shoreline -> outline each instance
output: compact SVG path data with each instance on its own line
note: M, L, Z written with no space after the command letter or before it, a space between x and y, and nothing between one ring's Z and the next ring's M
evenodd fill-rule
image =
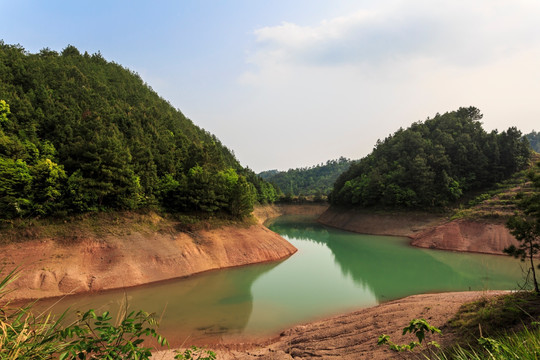
M461 304L480 298L505 293L507 291L466 291L464 292L432 293L413 295L395 300L386 301L378 305L294 326L271 335L258 338L234 339L226 343L209 343L209 348L216 351L219 359L236 359L240 360L261 359L292 359L296 357L322 357L330 359L385 359L396 355L383 347L376 347L376 338L383 333L388 333L397 343L411 341L401 336L401 330L412 318L425 317L433 325L439 327L444 326L450 317L454 315ZM201 246L208 246L208 239L215 237L220 238L225 233L240 231L237 235L246 236L244 232L261 231L275 241L276 237L284 241L282 237L261 225L276 216L291 214L305 214L321 218L330 211L327 206L318 204L308 205L269 205L257 208L254 212L259 224L239 229L233 226L227 226L217 229L200 231L200 234L168 234L164 237L170 242L176 242L180 236L196 249ZM113 288L105 288L79 292L74 296L112 291L158 283L162 283L218 270L286 259L297 251L288 248L289 253L278 259L272 258L255 262L239 263L228 265L221 263L219 267L210 268L162 279ZM438 227L420 226L414 221L403 228L415 235ZM153 358L165 360L173 359L174 355L171 350L156 352ZM413 244L414 236L402 233L388 233L384 235L405 236L411 239L410 246L420 247ZM395 223L398 227L411 220L406 217L400 217ZM236 247L238 238L230 235L232 247ZM15 298L19 302L35 299L37 297ZM67 294L59 294L51 296L42 296L38 298L52 297L61 298ZM394 215L383 215L387 224ZM444 251L473 252L468 251L448 249L439 249ZM323 225L344 229L340 227L327 224L322 220ZM373 214L371 218L380 218L381 214ZM381 225L376 220L369 225ZM340 343L344 338L348 339L346 344ZM394 314L389 318L384 316L388 313ZM39 277L42 285L45 278ZM221 251L228 246L222 244ZM99 254L91 252L94 258ZM440 221L435 218L428 221ZM201 256L201 251L194 252ZM364 220L367 214L362 214Z
M257 207L253 212L258 224L246 226L227 225L214 229L185 232L168 223L158 230L139 229L131 224L108 228L102 234L84 230L72 235L76 240L72 243L49 237L38 237L34 239L0 245L0 261L6 267L19 267L19 276L8 288L9 292L4 300L18 303L37 299L56 298L81 294L90 294L141 286L188 277L211 271L285 260L298 250L279 235L262 225L267 219L290 213L305 213L317 215L326 210L327 205L315 205L269 205ZM152 214L152 221L163 221L154 219Z
M213 344L209 343L205 347L217 353L218 359L231 360L248 360L257 359L266 360L277 359L310 358L315 357L327 359L379 359L398 358L402 355L391 351L386 347L376 346L377 338L382 334L389 334L395 343L407 343L413 340L412 335L402 336L402 330L413 318L425 318L430 324L443 330L443 337L430 335L426 337L427 341L434 340L445 346L451 345L454 339L451 329L447 323L455 314L461 305L465 303L508 293L510 291L466 291L458 292L430 293L414 295L387 301L378 305L290 327L273 336L268 336L258 341L236 342ZM173 360L174 350L156 351L153 358L161 360Z
M344 209L331 207L320 216L317 221L324 225L343 230L366 234L377 235L402 236L410 239L410 245L415 247L458 252L463 252L509 256L502 251L511 245L519 246L519 243L501 221L478 221L461 219L449 220L446 216L415 212L377 213L360 212L352 209Z
M500 223L473 223L461 220L448 222L444 216L416 212L402 213L369 213L331 208L326 204L274 204L255 207L253 214L257 221L257 225L243 226L224 226L216 229L183 232L170 226L165 230L148 233L133 231L118 235L76 234L80 238L73 244L67 245L50 238L41 238L24 242L25 252L21 255L20 242L0 246L4 266L28 264L21 268L21 275L11 287L15 290L5 299L19 302L43 298L52 298L140 286L192 276L210 271L276 261L286 259L297 251L294 247L279 235L269 230L264 224L279 216L296 214L311 215L321 224L335 228L359 233L408 237L410 246L456 252L465 252L508 256L501 250L516 241ZM487 249L479 247L477 243L490 243L490 237L495 239ZM251 241L256 238L264 241Z

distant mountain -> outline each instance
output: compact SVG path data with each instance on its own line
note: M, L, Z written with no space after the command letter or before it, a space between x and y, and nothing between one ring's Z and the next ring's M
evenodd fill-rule
M461 198L466 192L482 189L508 178L517 171L523 169L527 166L531 154L527 143L523 141L521 132L514 127L500 133L494 131L487 133L482 127L480 120L482 116L479 110L473 107L468 107L436 116L423 122L416 122L406 129L400 129L382 141L378 141L374 150L366 157L352 164L350 168L338 178L330 195L331 204L361 207L378 206L404 208L424 208L446 206Z
M533 150L540 153L540 133L537 132L533 130L531 133L524 135L524 136L529 142Z
M277 194L273 186L256 176L254 172L241 166L232 153L215 136L200 128L152 90L137 74L115 63L106 61L100 54L81 54L77 48L68 45L60 54L45 48L36 54L29 53L19 45L8 45L0 40L0 219L116 209L160 208L172 212L191 212L199 214L221 213L239 217L250 213L254 202L272 202Z
M323 164L316 165L311 167L292 169L286 171L270 170L259 173L260 177L274 184L286 195L296 196L303 195L307 196L312 195L327 195L331 190L335 181L339 175L349 168L352 160L342 157L336 160L330 160Z

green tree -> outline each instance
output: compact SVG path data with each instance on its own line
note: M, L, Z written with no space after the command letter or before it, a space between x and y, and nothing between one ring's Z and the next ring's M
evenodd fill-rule
M25 162L19 159L14 160L0 156L0 212L4 218L10 218L26 215L31 207L30 192L32 178L29 168Z
M0 125L8 122L8 116L10 113L10 109L9 104L7 104L5 100L0 100Z
M262 203L275 201L275 188L255 175L250 169L242 168L232 152L213 135L196 125L147 86L139 75L117 64L105 60L101 54L82 53L72 45L67 46L59 53L46 48L33 55L19 45L8 45L0 40L0 155L3 159L4 178L0 178L0 188L9 189L4 191L3 201L6 211L0 213L0 218L21 216L30 214L41 215L58 211L66 213L118 209L132 209L157 206L169 211L202 212L206 214L229 213L235 184L228 181L233 171L255 187L258 201ZM15 174L21 175L25 166L29 171L30 187ZM15 160L23 161L16 166Z
M504 250L508 254L521 259L522 261L529 260L529 271L532 275L533 285L536 293L540 293L534 262L534 256L540 252L540 174L536 174L532 171L529 175L536 191L532 195L525 198L520 202L521 214L517 214L509 219L506 225L520 243L518 247L512 245ZM540 163L537 163L538 167L540 167Z
M32 194L32 201L36 212L43 215L52 214L63 205L59 201L63 195L63 192L67 178L62 166L60 166L47 158L39 161L38 163L31 168L32 180L32 184L31 188Z
M242 176L240 176L237 181L232 190L232 196L229 205L229 210L232 215L236 217L241 218L246 216L250 214L253 210L253 206L256 199L256 191L254 186L250 183Z
M488 187L508 177L517 171L525 168L530 157L530 151L526 141L521 140L521 133L513 127L500 134L493 132L489 134L484 131L479 121L482 117L478 109L470 107L446 113L425 121L413 123L408 129L400 129L382 141L378 141L372 153L360 160L352 163L348 170L338 177L329 196L330 203L339 205L402 207L438 207L445 206L459 199L468 191Z

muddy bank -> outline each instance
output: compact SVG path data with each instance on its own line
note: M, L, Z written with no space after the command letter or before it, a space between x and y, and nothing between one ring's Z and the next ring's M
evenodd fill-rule
M503 249L513 245L518 246L518 242L505 226L503 223L492 223L462 220L454 220L425 230L412 236L411 245L426 248L432 248L446 250L470 252L474 252L503 255Z
M310 215L319 216L327 210L329 206L325 203L309 203L301 205L291 204L276 204L260 206L255 207L253 214L258 220L259 224L263 224L272 219L284 215Z
M449 221L445 216L433 214L412 212L408 213L400 212L383 214L363 212L347 209L340 209L330 208L317 219L322 224L350 231L367 234L405 236L411 238L411 245L426 248L456 251L485 253L503 255L503 249L513 244L517 246L518 242L511 234L502 222L495 222L464 220Z
M80 235L75 243L66 244L58 239L42 238L0 246L0 260L7 270L19 265L21 271L20 277L11 285L12 292L8 294L8 299L39 298L133 286L190 275L204 271L283 259L293 254L297 250L283 238L260 224L248 226L227 226L216 229L184 232L170 228L166 231L155 232L131 230L119 235L109 234L98 236L91 233Z
M209 348L216 350L219 359L227 359L248 360L253 359L268 360L321 358L326 359L390 359L415 358L415 354L397 353L377 345L377 338L382 334L388 334L395 343L404 344L416 339L409 334L403 337L402 330L413 318L424 318L432 325L441 328L444 336L428 335L426 341L434 340L445 346L452 344L454 339L447 324L448 320L452 318L462 304L479 299L494 296L505 292L499 291L488 292L461 292L415 295L392 301L373 307L315 322L297 326L284 331L277 337L258 344L240 344L210 345ZM155 354L154 359L168 360L173 358L172 350Z
M405 236L410 237L419 232L426 229L431 228L444 222L445 220L443 216L426 213L403 212L395 213L386 213L382 214L357 211L349 209L342 209L331 207L318 218L318 222L325 225L349 231L360 233L378 235L382 235Z

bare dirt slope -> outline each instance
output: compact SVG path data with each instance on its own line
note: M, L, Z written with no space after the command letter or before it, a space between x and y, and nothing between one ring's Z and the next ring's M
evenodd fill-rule
M276 204L260 206L255 207L253 214L257 218L259 223L263 224L269 220L278 217L282 215L310 215L319 216L327 210L329 206L327 203L308 203L299 205L295 204Z
M443 336L434 335L426 337L427 341L435 340L442 345L452 344L453 337L446 323L452 318L462 304L482 298L497 295L505 292L497 292L464 292L416 295L392 301L370 308L316 322L294 327L283 332L279 337L260 344L230 344L211 346L209 347L217 350L218 359L232 359L245 360L258 359L262 360L299 359L388 359L409 357L402 353L398 354L382 346L377 346L377 339L382 334L388 334L395 343L404 344L416 339L410 335L402 336L402 330L413 318L425 318L430 324L440 328L443 332ZM173 359L173 351L157 353L154 357L161 360Z
M378 213L357 211L350 209L343 209L331 207L318 218L319 222L325 225L338 228L349 231L368 234L381 235L411 236L420 231L440 224L445 221L445 217L426 213L405 212L391 213Z
M277 234L259 224L248 226L227 226L216 229L189 232L177 230L173 227L163 231L144 231L134 228L117 235L113 233L99 234L84 231L68 243L60 239L42 237L0 246L0 261L8 269L19 266L21 270L20 276L12 285L13 292L7 295L10 299L38 298L132 286L173 278L186 276L209 270L277 260L285 258L296 252L296 248Z
M513 245L517 246L518 242L509 231L503 223L493 223L465 220L455 220L426 230L414 235L411 245L420 247L447 250L484 253L493 254L503 254L503 249Z
M420 247L456 251L488 253L503 255L503 249L511 245L519 244L502 222L489 221L459 220L450 221L442 215L434 215L426 213L400 212L393 214L384 214L361 212L330 208L319 217L318 221L326 225L350 231L369 234L406 236L412 239L411 245Z

